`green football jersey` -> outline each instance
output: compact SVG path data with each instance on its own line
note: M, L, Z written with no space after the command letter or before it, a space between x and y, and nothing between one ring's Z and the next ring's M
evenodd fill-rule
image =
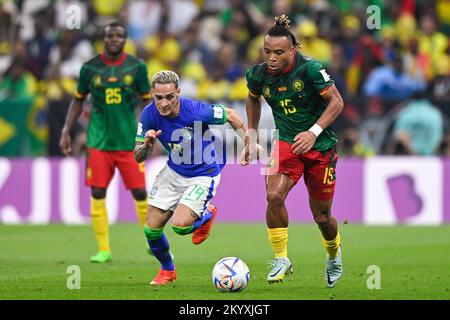
M137 129L137 122L135 110L138 105L138 94L144 99L150 98L150 86L146 66L144 62L132 56L124 54L119 61L109 61L101 54L96 56L82 66L75 98L84 99L90 92L92 105L87 133L87 146L102 150L133 150L135 144L134 140Z
M294 137L302 131L307 131L311 126L315 124L326 108L327 102L320 95L335 83L326 72L323 66L318 62L301 55L297 54L294 62L291 68L288 72L278 75L274 75L269 72L266 63L251 66L246 72L247 87L253 95L259 96L263 96L271 108L273 114L276 127L279 131L278 139L294 144ZM327 127L318 137L312 149L319 151L325 151L337 143L337 137L331 127Z

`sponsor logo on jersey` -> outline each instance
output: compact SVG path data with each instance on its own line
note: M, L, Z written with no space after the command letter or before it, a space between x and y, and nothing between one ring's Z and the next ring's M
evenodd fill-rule
M288 90L287 87L283 86L284 87L279 87L276 89L280 92L284 92Z
M303 90L304 86L303 82L300 80L298 79L293 82L293 87L294 91L299 92L302 90Z
M265 86L263 88L263 95L265 98L269 98L271 97L270 88L271 87Z

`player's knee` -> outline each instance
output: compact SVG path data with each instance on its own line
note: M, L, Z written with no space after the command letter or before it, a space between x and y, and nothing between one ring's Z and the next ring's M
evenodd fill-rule
M104 199L106 196L106 189L100 188L92 188L91 193L92 197L96 199Z
M171 226L175 233L176 233L180 235L185 235L190 234L192 230L192 226L180 226L175 224L171 224Z
M152 228L146 225L144 228L144 232L147 239L150 240L156 240L160 238L161 238L163 232L163 228Z
M316 215L314 218L315 222L320 226L321 225L326 225L330 222L331 216L332 215L326 214L319 214L321 215Z
M284 198L282 194L278 192L268 192L267 196L267 200L270 205L277 206L282 206L284 202Z
M140 201L145 200L147 197L147 193L145 189L135 189L131 190L134 199Z

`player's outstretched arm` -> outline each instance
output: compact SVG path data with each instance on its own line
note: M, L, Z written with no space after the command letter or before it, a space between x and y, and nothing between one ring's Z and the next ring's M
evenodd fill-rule
M245 140L245 137L247 133L247 128L244 122L236 111L232 109L228 108L226 108L227 114L227 120L239 136L241 139Z
M243 141L245 142L248 135L248 129L236 111L227 108L228 121L232 126ZM253 159L257 158L258 154L261 155L263 150L259 144L252 144L253 149L252 150L247 142L241 154L240 159L240 163L245 166L250 163ZM256 142L256 138L250 140Z
M240 162L243 166L247 165L254 159L258 158L258 153L262 154L262 148L257 142L257 132L259 124L261 113L261 103L260 96L254 94L250 92L249 93L246 99L246 110L248 122L248 129L244 139L245 145L240 157Z
M232 109L227 108L228 121L232 126L243 141L245 141L245 140L248 135L248 129L241 118L240 117L237 112ZM258 144L256 144L254 153L256 158L258 154L262 154L263 148ZM249 146L247 145L246 145L243 151L245 153ZM248 164L249 160L246 164L241 163L244 165Z
M71 152L71 142L70 133L75 123L81 114L82 112L82 106L85 99L74 98L71 102L68 113L66 117L64 126L62 130L59 144L61 152L66 156L69 156Z
M246 99L246 110L248 122L248 126L249 132L247 133L251 133L256 135L256 132L258 128L261 115L261 104L260 97L253 94L250 91ZM246 146L249 142L249 136L247 135L245 139Z
M135 159L137 162L141 162L145 161L150 153L157 138L161 133L161 130L156 131L152 130L148 130L145 135L144 142L136 141L134 151L134 155Z

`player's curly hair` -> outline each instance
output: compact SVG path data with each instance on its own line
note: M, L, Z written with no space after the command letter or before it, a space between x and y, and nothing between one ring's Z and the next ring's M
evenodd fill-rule
M266 35L278 37L284 36L290 39L292 44L295 48L300 49L301 45L299 41L298 41L293 33L289 31L289 25L291 21L287 15L283 14L283 15L275 17L275 22L273 26L267 31Z

